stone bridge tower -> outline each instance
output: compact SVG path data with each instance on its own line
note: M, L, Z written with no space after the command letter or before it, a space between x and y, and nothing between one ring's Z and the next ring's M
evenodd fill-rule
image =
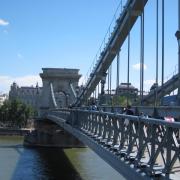
M49 110L47 109L58 107L56 108L67 107L73 103L76 97L76 90L78 86L78 81L81 76L78 72L80 71L77 69L55 68L42 68L43 72L44 73L40 73L40 76L42 79L43 86L40 101L40 110Z

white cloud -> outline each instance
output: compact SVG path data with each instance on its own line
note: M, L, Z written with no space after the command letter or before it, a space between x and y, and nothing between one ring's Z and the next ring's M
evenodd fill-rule
M140 63L139 63L132 65L133 69L136 70L140 70ZM145 63L144 65L144 70L148 69L147 68L147 65Z
M37 81L41 87L42 85L41 78L37 75L26 75L26 76L14 78L16 79L14 81L20 86L27 86L36 85Z
M14 82L15 82L19 85L18 86L22 87L20 86L33 86L31 85L35 86L38 81L39 86L42 86L42 82L40 77L37 75L25 75L27 76L18 77L4 76L0 76L0 92L7 93L9 92L11 84Z
M9 22L5 20L1 19L0 20L0 26L5 26L9 25Z

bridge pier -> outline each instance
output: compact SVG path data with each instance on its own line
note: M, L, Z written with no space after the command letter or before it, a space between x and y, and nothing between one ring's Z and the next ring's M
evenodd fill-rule
M85 145L76 138L54 123L47 120L41 120L43 119L35 121L35 130L25 136L24 143L25 146L32 146L37 147L35 146L44 147L53 147L68 148L85 147Z

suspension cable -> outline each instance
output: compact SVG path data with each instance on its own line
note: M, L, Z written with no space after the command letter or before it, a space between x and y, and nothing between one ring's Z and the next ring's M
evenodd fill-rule
M143 93L144 89L143 84L144 86L144 9L141 15L141 42L140 57L140 99L141 105L143 105L142 103L143 97Z
M180 32L180 0L178 0L178 29L175 35L176 35L176 37L178 41L178 72L179 84L178 88L177 101L177 105L180 105L180 48L179 39L178 35L179 37L178 33Z
M121 14L123 9L123 4L122 0L120 2L121 10Z
M130 34L129 32L128 39L128 59L127 72L127 86L128 90L127 97L127 106L129 103L129 76L130 62Z
M131 10L130 8L129 13L128 28L129 29L128 40L128 55L127 59L128 57L127 71L127 107L129 104L129 75L130 61L130 26L131 14Z
M180 31L180 0L178 0L178 31ZM179 55L178 60L178 71L180 77L180 47L179 49L180 45L179 44L178 51L178 57Z
M164 0L162 0L162 87L164 84Z
M159 9L159 1L157 0L156 3L156 82L155 80L156 84L155 91L155 96L154 105L157 106L157 95L158 81L158 71L159 57L158 59L159 53L159 42L158 44L159 36L159 13L158 15Z
M156 2L156 84L158 84L158 57L159 51L158 53L159 49L159 45L158 43L159 35L159 24L158 26L159 22L158 12L159 10L159 5L157 4L159 4L158 0Z
M180 0L178 0L178 30L180 30Z
M142 66L143 64L142 69L142 99L143 99L144 85L144 12L143 10L142 23Z

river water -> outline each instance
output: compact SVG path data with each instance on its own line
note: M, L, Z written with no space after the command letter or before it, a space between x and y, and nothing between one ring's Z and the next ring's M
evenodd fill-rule
M23 137L13 136L0 136L0 180L62 180L124 180L125 178L123 177L105 162L91 150L88 148L71 148L67 149L51 148L24 148L22 144L23 142Z

